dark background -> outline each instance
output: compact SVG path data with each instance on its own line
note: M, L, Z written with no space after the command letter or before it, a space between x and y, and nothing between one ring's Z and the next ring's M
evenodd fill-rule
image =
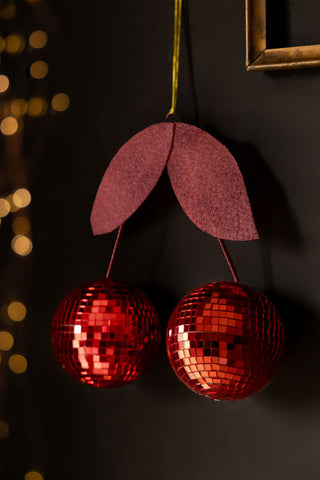
M320 439L319 261L320 97L320 69L265 73L245 72L245 43L244 0L185 0L178 112L180 120L198 125L225 143L237 159L245 179L261 239L253 242L227 242L243 282L268 293L281 312L287 327L287 353L278 376L266 390L246 400L235 402L214 402L192 393L175 376L167 360L164 342L166 324L173 307L186 292L209 281L232 279L216 240L196 228L184 214L171 191L166 174L148 200L127 223L114 269L114 277L136 284L146 292L161 315L163 342L161 353L152 368L136 383L114 390L96 389L76 382L63 371L54 357L50 341L50 328L54 312L64 295L82 282L104 276L116 233L93 237L88 219L96 190L110 160L124 142L141 129L163 120L170 107L173 1L90 0L49 2L46 9L23 10L27 28L45 28L50 18L50 33L46 56L50 71L48 91L66 91L72 100L68 111L26 125L24 146L32 199L33 252L27 265L29 275L23 291L29 311L19 343L28 360L28 371L22 375L8 374L3 397L3 410L10 427L10 437L2 442L2 477L11 480L21 479L28 470L39 470L46 479L74 480L97 479L124 480L232 480L318 480L320 475L319 443ZM320 43L319 29L320 1L285 1L268 2L268 46Z

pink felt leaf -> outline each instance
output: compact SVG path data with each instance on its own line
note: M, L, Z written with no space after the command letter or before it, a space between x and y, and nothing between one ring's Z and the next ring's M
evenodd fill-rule
M235 160L226 147L206 132L188 124L176 123L176 127L171 154L168 163L168 172L172 186L180 204L187 215L200 229L216 237L232 240L251 240L259 238L255 225L243 177Z
M165 167L171 152L174 124L165 122L153 125L138 133L122 146L109 165L103 177L97 192L91 215L92 230L95 235L109 233L118 227L134 213L152 191L159 179Z

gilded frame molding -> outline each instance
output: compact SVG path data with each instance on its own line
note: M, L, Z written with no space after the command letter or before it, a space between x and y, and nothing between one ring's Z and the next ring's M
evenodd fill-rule
M246 18L246 71L260 71L304 68L320 66L320 44L271 49L267 49L266 44L266 0L245 0Z

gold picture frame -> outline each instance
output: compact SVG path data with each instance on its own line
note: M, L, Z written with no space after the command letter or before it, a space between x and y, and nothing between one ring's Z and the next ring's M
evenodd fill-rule
M266 35L267 31L266 22L266 0L246 0L246 71L261 71L315 67L320 66L320 44L268 49L266 43Z

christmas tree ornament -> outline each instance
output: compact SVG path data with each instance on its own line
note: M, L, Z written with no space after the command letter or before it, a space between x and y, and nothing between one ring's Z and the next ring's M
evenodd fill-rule
M170 318L167 331L167 350L171 366L180 380L195 392L215 400L236 400L243 399L259 391L268 385L278 370L284 353L284 328L278 312L266 296L251 287L235 282L216 282L195 289L185 296L176 307Z
M112 280L110 276L123 227L120 226L108 268L106 278L88 282L76 288L65 297L60 304L55 315L52 326L52 343L55 354L60 364L70 375L84 383L97 387L117 387L135 381L148 369L154 360L159 349L161 333L158 317L155 309L144 293L135 286L122 282Z

